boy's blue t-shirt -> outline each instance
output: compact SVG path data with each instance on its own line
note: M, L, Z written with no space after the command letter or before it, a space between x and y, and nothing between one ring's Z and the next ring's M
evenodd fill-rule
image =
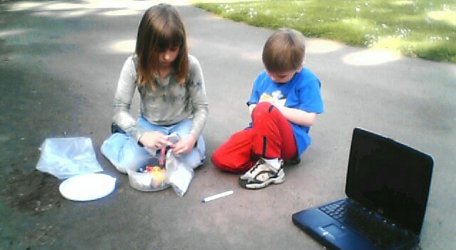
M289 82L285 83L277 83L273 82L264 69L254 81L252 92L250 98L246 105L255 104L259 102L261 96L265 93L273 97L278 98L280 103L284 103L286 107L299 109L307 112L320 114L324 111L323 102L320 89L320 80L309 70L304 67L301 71L297 72ZM299 125L291 122L298 151L298 155L299 157L310 144L311 140L308 134L310 127Z

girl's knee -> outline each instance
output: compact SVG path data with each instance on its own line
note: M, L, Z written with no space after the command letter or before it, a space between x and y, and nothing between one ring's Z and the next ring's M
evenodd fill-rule
M115 164L113 163L114 166L120 173L127 174L127 169L123 166L118 165L120 164Z
M101 147L101 151L104 156L110 161L119 172L123 173L127 173L127 169L135 170L145 165L150 158L150 155L145 149L138 146L135 140L129 137L124 134L120 135L114 134L104 142Z
M120 152L119 157L118 155L117 159L110 160L111 162L118 171L122 173L126 174L128 170L136 171L141 167L145 166L146 165L150 162L151 158L149 157L141 157L135 156L135 155L128 152Z
M203 165L205 161L206 157L205 156L205 152L202 151L198 148L194 148L191 152L185 155L181 156L181 158L183 162L185 165L194 169L199 167Z

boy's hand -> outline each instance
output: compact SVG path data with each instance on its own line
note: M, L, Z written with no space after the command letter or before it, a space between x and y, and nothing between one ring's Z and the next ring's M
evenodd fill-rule
M286 105L285 104L286 99L279 99L278 97L269 95L270 94L264 93L263 93L260 98L259 102L267 102L277 107L282 106Z

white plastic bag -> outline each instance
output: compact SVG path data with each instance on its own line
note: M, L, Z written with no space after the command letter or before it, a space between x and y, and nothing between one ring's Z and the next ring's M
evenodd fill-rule
M193 168L186 166L179 158L172 154L172 150L168 150L166 160L167 182L171 185L178 196L182 197L187 191L192 179L194 175Z
M90 138L80 137L73 138L47 138L42 144L40 148L41 152L40 158L36 167L39 170L53 175L60 179L65 179L75 175L98 172L103 171L96 158L96 155Z

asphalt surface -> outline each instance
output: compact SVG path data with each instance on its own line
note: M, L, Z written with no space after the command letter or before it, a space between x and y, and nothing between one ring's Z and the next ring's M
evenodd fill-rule
M118 173L99 153L99 146L109 134L112 98L123 61L132 51L138 24L144 10L156 2L130 1L0 1L0 212L0 249L322 249L320 245L292 224L290 214L303 209L343 197L351 133L354 127L362 127L395 139L433 156L435 163L431 191L420 245L421 249L455 249L456 216L453 210L456 169L454 165L456 138L456 65L400 57L386 52L349 47L328 40L308 39L306 65L321 78L325 110L311 131L313 144L304 155L301 164L286 169L286 182L255 191L241 189L237 183L238 176L216 170L209 161L198 170L185 197L178 197L172 189L149 193L134 190L129 186L127 176ZM186 24L191 53L199 59L203 68L210 105L210 114L204 133L208 147L207 156L232 133L246 126L249 120L246 104L252 81L262 68L261 52L264 41L272 31L222 19L196 8L176 2ZM104 172L117 178L116 190L107 197L92 202L75 202L63 199L58 190L59 179L34 170L40 154L38 149L46 137L91 137ZM233 189L233 195L207 203L201 203L202 197Z

